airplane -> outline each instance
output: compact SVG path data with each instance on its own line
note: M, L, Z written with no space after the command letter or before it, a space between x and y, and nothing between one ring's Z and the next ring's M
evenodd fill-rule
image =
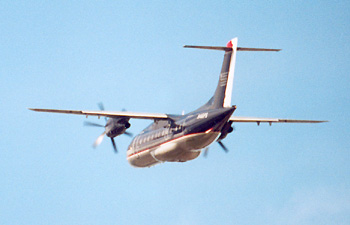
M183 115L179 115L156 113L147 113L120 111L105 111L103 106L100 105L100 111L46 109L28 108L33 111L42 112L72 114L90 116L105 117L107 122L105 126L92 123L86 125L105 127L105 131L95 141L94 146L99 145L105 135L111 138L112 144L115 151L117 150L114 138L122 134L129 134L125 131L130 127L129 119L143 119L154 120L151 124L133 138L126 152L128 162L134 167L150 167L163 162L184 162L192 160L198 157L202 151L206 152L209 145L216 141L225 151L229 151L222 141L226 136L233 131L233 123L263 123L305 123L320 123L328 121L314 120L305 120L266 118L238 117L232 115L237 107L231 104L231 99L236 58L237 51L270 51L277 52L282 49L249 48L243 47L237 47L238 38L234 38L228 42L225 47L184 45L185 48L192 48L224 51L224 57L218 83L214 94L209 101L197 109L189 113Z

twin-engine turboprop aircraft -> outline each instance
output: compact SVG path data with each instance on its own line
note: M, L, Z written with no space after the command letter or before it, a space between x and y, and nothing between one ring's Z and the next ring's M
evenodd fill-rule
M231 98L235 64L237 51L280 51L280 49L245 48L237 47L237 37L227 43L226 47L200 46L183 46L187 48L194 48L216 50L224 51L224 58L218 84L215 92L213 96L206 104L190 113L183 115L177 115L154 113L118 112L104 111L103 107L98 111L63 110L51 109L38 109L30 108L30 110L41 112L61 113L103 117L109 118L105 126L105 130L98 138L93 145L96 146L100 143L105 135L111 138L115 151L116 149L114 137L126 133L126 129L130 127L129 119L149 119L154 121L133 139L127 150L127 159L132 166L139 167L149 167L162 162L184 162L195 159L202 153L200 152L216 140L226 152L228 150L221 141L230 133L233 131L232 124L238 122L254 122L258 124L263 123L304 123L319 123L327 121L305 120L299 120L268 118L258 118L238 117L232 116L237 106L231 106ZM96 124L90 123L90 125L97 126Z

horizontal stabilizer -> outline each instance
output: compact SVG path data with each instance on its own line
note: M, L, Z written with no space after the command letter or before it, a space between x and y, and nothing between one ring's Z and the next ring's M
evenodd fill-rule
M237 47L237 51L273 51L277 52L283 50L281 49L274 49L258 48L251 48L241 47Z
M187 48L193 48L200 49L215 50L228 51L232 51L232 48L226 47L210 46L198 46L190 45L186 45L182 47Z
M231 47L227 47L211 46L199 46L189 45L185 45L184 48L193 48L200 49L215 50L228 51L232 51L232 49ZM237 47L237 51L273 51L277 52L282 50L280 49L275 49L257 48L253 48L241 47Z

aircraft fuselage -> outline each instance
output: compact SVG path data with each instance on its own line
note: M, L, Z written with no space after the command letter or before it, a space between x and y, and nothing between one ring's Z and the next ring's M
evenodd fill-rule
M200 150L206 147L216 140L225 124L226 124L234 111L236 107L234 106L229 108L225 108L202 110L192 112L183 116L177 116L169 120L158 120L153 123L134 138L128 148L127 153L127 158L130 164L136 167L149 167L162 162L185 162L196 158L200 155Z

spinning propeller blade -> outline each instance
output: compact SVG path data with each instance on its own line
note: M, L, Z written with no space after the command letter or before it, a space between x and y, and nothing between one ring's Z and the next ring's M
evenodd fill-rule
M227 147L220 141L217 141L218 143L227 154L228 150Z
M85 120L84 125L87 126L101 127L106 127L104 126L99 124L86 121Z
M95 141L93 145L94 149L95 148L99 145L100 145L106 133L106 131L104 131Z
M227 154L229 150L228 149L221 141L217 141L217 142L222 148ZM203 156L203 157L207 158L209 149L209 147L207 147L204 149Z
M134 136L133 135L132 133L125 131L124 134L130 137Z
M105 110L104 106L102 102L98 103L98 106L101 111L105 111Z
M206 158L207 158L209 147L206 147L204 150L203 156Z
M112 141L113 148L116 154L118 152L117 149L116 144L113 137L112 139L111 137L111 143Z
M100 102L99 104L98 102L98 106L101 111L105 111L105 108L102 102ZM107 120L107 117L104 117L106 122L107 122L108 118Z

